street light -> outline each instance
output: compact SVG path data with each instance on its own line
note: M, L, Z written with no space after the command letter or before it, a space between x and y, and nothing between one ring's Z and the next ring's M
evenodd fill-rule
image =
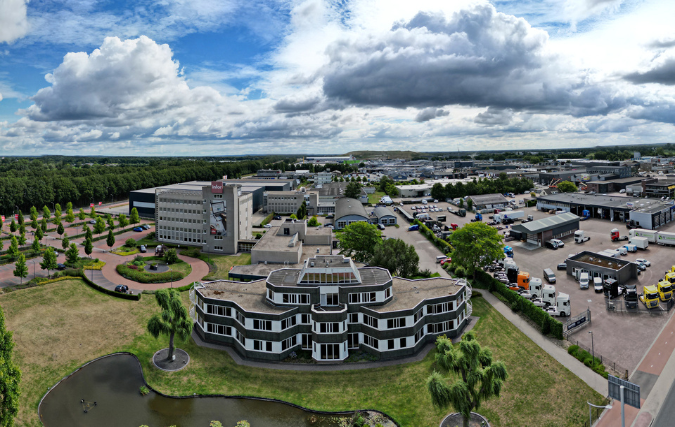
M593 426L592 425L592 409L593 407L601 409L612 409L612 407L611 405L601 406L592 404L589 402L586 403L589 405L589 427Z
M594 331L590 331L587 333L591 334L592 344L592 352L593 362L595 365L594 349L593 332Z
M172 273L172 269L169 265L169 269L171 280L171 288L173 288L173 277L171 273Z

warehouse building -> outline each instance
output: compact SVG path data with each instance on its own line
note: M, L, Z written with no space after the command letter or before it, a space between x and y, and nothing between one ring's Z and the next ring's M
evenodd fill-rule
M638 278L638 271L637 264L632 262L600 254L588 251L584 251L571 257L566 260L567 270L567 274L577 278L580 273L585 272L589 273L589 277L600 277L604 280L609 279L614 279L621 285L628 283L630 280Z
M371 218L370 222L373 224L381 224L387 226L391 225L392 226L397 224L397 218L394 214L389 208L379 206L375 207L371 214L370 218Z
M575 231L579 230L579 225L580 217L571 213L561 214L517 225L511 226L511 235L519 233L522 241L542 247L546 241L553 239L562 239L568 236L573 236Z
M336 207L335 212L334 228L337 230L341 230L350 224L359 221L370 222L369 216L361 202L355 199L347 198L338 198L335 203Z
M663 197L672 198L675 194L675 180L670 179L662 180L653 179L649 182L643 182L643 192L642 194L648 197L656 197L660 198Z
M618 192L622 190L626 190L627 186L639 184L645 179L641 177L631 177L627 178L592 181L586 182L587 187L587 191L594 191L597 193L603 193Z
M489 194L469 196L473 203L474 208L478 210L487 209L502 209L506 208L510 203L502 194L496 193L494 194Z
M233 347L243 358L276 361L282 361L292 353L303 350L310 351L313 359L319 362L340 362L345 360L351 352L367 352L381 359L393 359L415 355L440 335L452 338L460 336L472 311L470 299L471 289L464 280L445 278L412 280L392 277L386 269L371 267L358 268L351 259L340 256L317 256L306 260L300 268L275 269L264 279L248 282L218 281L197 283L190 292L191 306L189 311L199 337L206 342Z

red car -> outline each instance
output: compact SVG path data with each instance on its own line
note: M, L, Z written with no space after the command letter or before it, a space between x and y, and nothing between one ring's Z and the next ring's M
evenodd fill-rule
M451 262L451 258L450 257L443 259L440 263L442 267L445 263L449 263Z

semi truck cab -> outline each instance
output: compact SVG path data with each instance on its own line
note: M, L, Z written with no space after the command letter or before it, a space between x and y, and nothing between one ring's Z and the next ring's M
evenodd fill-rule
M654 285L650 285L648 286L643 286L643 293L639 295L639 300L649 309L655 308L659 307L659 297L657 287Z
M657 287L660 301L666 302L670 300L672 297L672 287L671 282L667 280L663 280L663 281L658 282Z
M637 309L638 299L637 289L635 285L625 285L625 292L624 297L625 305L627 309Z
M552 316L556 316L565 317L571 315L571 305L569 295L564 293L559 293L555 300L555 305L547 309L547 312Z

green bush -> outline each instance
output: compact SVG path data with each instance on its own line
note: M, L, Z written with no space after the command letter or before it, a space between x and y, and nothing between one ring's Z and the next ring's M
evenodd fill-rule
M122 276L128 279L141 283L165 283L171 281L180 281L184 276L181 272L175 271L169 271L161 273L150 273L132 268L134 265L132 262L132 266L121 264L116 267L117 272Z
M577 345L572 345L567 348L568 354L569 354L576 357L577 351L579 350L579 346Z
M201 254L200 248L194 247L189 247L191 248L184 249L180 252L182 256L183 255L194 258L199 258Z
M273 220L274 214L275 213L271 213L260 223L259 227L263 227L269 223L269 222Z
M466 276L466 271L465 267L461 266L457 266L454 271L454 274L458 277L462 278Z
M126 240L123 246L129 248L135 248L136 246L136 240L132 238L130 238Z
M472 293L472 297L470 298L480 298L482 297L482 293L477 291L473 291Z
M511 304L511 308L513 312L517 312L516 313L520 311L520 305L518 301L513 301Z

